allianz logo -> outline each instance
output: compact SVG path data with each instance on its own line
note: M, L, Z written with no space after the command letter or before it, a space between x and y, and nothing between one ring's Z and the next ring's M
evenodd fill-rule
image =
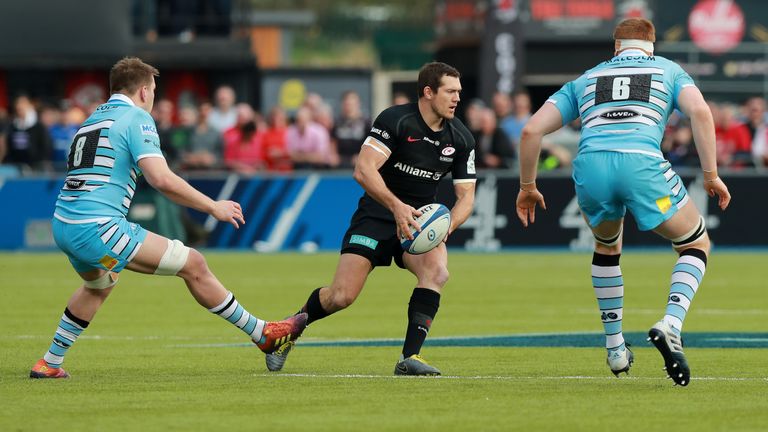
M434 172L427 170L416 168L407 164L396 162L394 167L405 173L418 177L423 178L431 178L435 180L439 180L442 177L443 173L439 172Z

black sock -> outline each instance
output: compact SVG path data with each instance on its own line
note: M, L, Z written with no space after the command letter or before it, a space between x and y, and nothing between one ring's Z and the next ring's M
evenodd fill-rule
M428 289L416 287L413 291L409 304L408 313L408 324L402 353L404 358L407 358L414 354L418 354L426 338L432 322L439 308L440 296L438 292Z
M317 320L324 318L331 314L324 310L321 304L319 294L322 287L314 290L310 295L305 305L302 307L298 313L307 313L308 315L307 325Z

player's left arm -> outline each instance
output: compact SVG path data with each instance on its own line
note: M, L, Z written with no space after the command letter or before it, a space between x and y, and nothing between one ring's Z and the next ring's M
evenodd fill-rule
M472 213L473 209L475 193L475 182L463 182L459 183L455 183L454 188L456 199L455 203L451 210L451 225L449 231L449 235L466 221Z

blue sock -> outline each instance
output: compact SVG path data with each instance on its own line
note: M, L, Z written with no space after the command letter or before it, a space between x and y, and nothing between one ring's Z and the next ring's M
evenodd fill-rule
M705 273L707 261L707 257L704 251L697 249L686 249L681 252L676 264L673 269L670 292L664 318L663 319L671 328L679 334L681 332L686 315L695 294L702 280Z
M242 307L231 292L229 292L222 303L215 307L209 309L209 311L220 316L240 329L251 337L254 341L259 342L262 336L262 333L266 323L252 315Z
M62 365L66 352L77 339L87 326L90 323L76 317L66 307L54 336L53 341L49 349L43 357L49 367L58 368Z
M609 351L626 348L622 330L623 306L624 287L622 273L619 265L620 255L606 255L595 252L593 256L592 267L592 280L606 336L606 347Z

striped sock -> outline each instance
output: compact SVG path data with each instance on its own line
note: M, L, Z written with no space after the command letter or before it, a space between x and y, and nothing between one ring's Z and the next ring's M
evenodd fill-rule
M89 322L75 317L70 311L66 307L54 336L53 341L49 349L43 358L50 368L59 368L62 364L67 351L89 324Z
M606 347L609 351L626 348L622 330L623 305L624 287L622 273L619 265L620 255L606 255L595 252L593 256L592 269L592 280L606 336Z
M219 305L213 308L207 309L211 312L220 316L234 325L250 336L254 341L258 342L261 338L263 330L266 324L265 321L259 319L252 315L242 307L231 292L228 293L224 301Z
M668 302L663 320L678 333L682 330L683 322L685 318L691 302L703 278L706 269L707 257L704 251L697 249L686 249L681 252L676 264L673 269L671 280L670 294L668 298Z

